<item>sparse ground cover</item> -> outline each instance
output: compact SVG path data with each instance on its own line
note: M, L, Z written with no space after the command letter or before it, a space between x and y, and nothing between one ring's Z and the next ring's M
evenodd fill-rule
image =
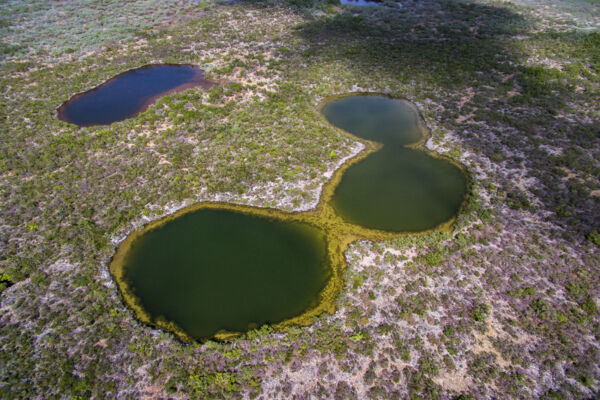
M402 2L402 7L341 8L333 4L249 3L148 2L64 1L46 3L13 1L0 3L1 70L0 129L0 397L5 398L524 398L595 398L600 390L599 259L600 203L600 38L597 1L528 4L424 0ZM308 209L316 203L321 185L343 161L361 148L329 125L316 109L323 97L352 91L377 91L408 99L417 105L433 134L428 147L465 163L474 181L470 199L452 233L436 233L381 242L356 242L346 254L348 266L337 313L320 317L312 326L276 333L266 326L232 342L183 345L171 335L139 324L121 301L107 268L117 242L145 222L200 200L219 200L291 210ZM55 108L75 93L84 91L127 69L154 62L193 63L207 70L207 77L224 83L207 91L192 90L166 97L137 117L105 127L77 128L55 119ZM559 5L576 9L566 18Z

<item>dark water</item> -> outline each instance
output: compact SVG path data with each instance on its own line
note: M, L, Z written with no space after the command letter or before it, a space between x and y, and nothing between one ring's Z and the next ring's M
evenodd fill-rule
M155 318L161 316L176 323L191 336L198 339L210 337L220 330L245 331L253 324L275 323L299 315L316 302L329 277L329 269L325 238L319 230L307 224L277 221L226 210L200 210L183 216L145 234L132 245L124 265L125 277L146 310Z
M404 101L380 96L350 96L331 100L321 110L329 122L359 137L383 143L384 148L347 169L333 196L332 203L338 214L348 221L365 227L397 232L413 232L432 228L452 218L458 211L466 192L467 181L465 176L457 166L445 160L433 157L422 151L407 148L403 145L419 141L420 135L417 125L417 115Z
M75 96L69 101L59 108L58 113L59 119L81 126L104 125L130 118L143 111L158 97L196 86L207 87L212 86L211 82L204 80L201 70L196 67L188 65L151 65L126 72L89 91Z

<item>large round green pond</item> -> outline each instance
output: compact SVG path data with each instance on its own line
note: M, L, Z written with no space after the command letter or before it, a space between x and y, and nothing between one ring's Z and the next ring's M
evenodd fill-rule
M332 198L332 204L337 213L348 222L370 228L396 232L415 232L433 228L449 220L457 214L466 193L467 182L464 174L459 167L448 160L432 156L423 151L405 147L405 145L417 142L422 138L416 112L404 101L383 96L357 96L335 98L323 106L322 111L327 120L334 125L362 138L382 143L382 149L353 165L346 171Z
M161 319L174 322L190 336L197 339L209 338L219 331L241 332L266 323L275 323L298 315L315 303L330 274L325 236L316 228L304 223L279 221L226 210L205 209L186 214L140 236L131 246L123 263L124 280L143 307L153 320Z

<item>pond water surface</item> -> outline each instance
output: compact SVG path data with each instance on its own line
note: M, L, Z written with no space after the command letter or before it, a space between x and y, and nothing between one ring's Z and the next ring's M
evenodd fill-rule
M81 126L105 125L130 118L143 111L158 98L170 94L194 87L207 88L215 84L204 79L202 71L195 66L185 65L155 64L127 71L88 91L75 95L56 110L60 119Z
M405 147L405 145L418 142L422 137L418 117L413 109L404 101L381 96L349 96L331 100L325 104L322 111L329 122L361 138L383 143L383 148L348 169L336 189L331 203L341 217L352 223L370 228L399 232L414 232L430 229L452 218L458 211L466 193L467 179L459 167L445 159L434 157L424 151Z
M219 331L240 332L269 323L275 323L300 314L315 303L330 275L325 237L320 230L308 224L281 221L225 210L204 209L187 214L146 233L133 242L124 261L124 280L134 291L142 306L152 317L153 323L160 319L173 322L190 336L196 339L209 338Z

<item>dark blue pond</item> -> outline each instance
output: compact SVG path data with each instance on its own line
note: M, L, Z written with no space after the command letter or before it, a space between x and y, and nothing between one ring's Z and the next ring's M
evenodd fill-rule
M151 65L128 71L113 78L99 86L86 92L76 95L58 109L58 119L81 126L104 125L130 118L143 111L158 98L170 94L197 86L207 88L214 84L205 80L202 72L199 68L189 65L161 65Z

